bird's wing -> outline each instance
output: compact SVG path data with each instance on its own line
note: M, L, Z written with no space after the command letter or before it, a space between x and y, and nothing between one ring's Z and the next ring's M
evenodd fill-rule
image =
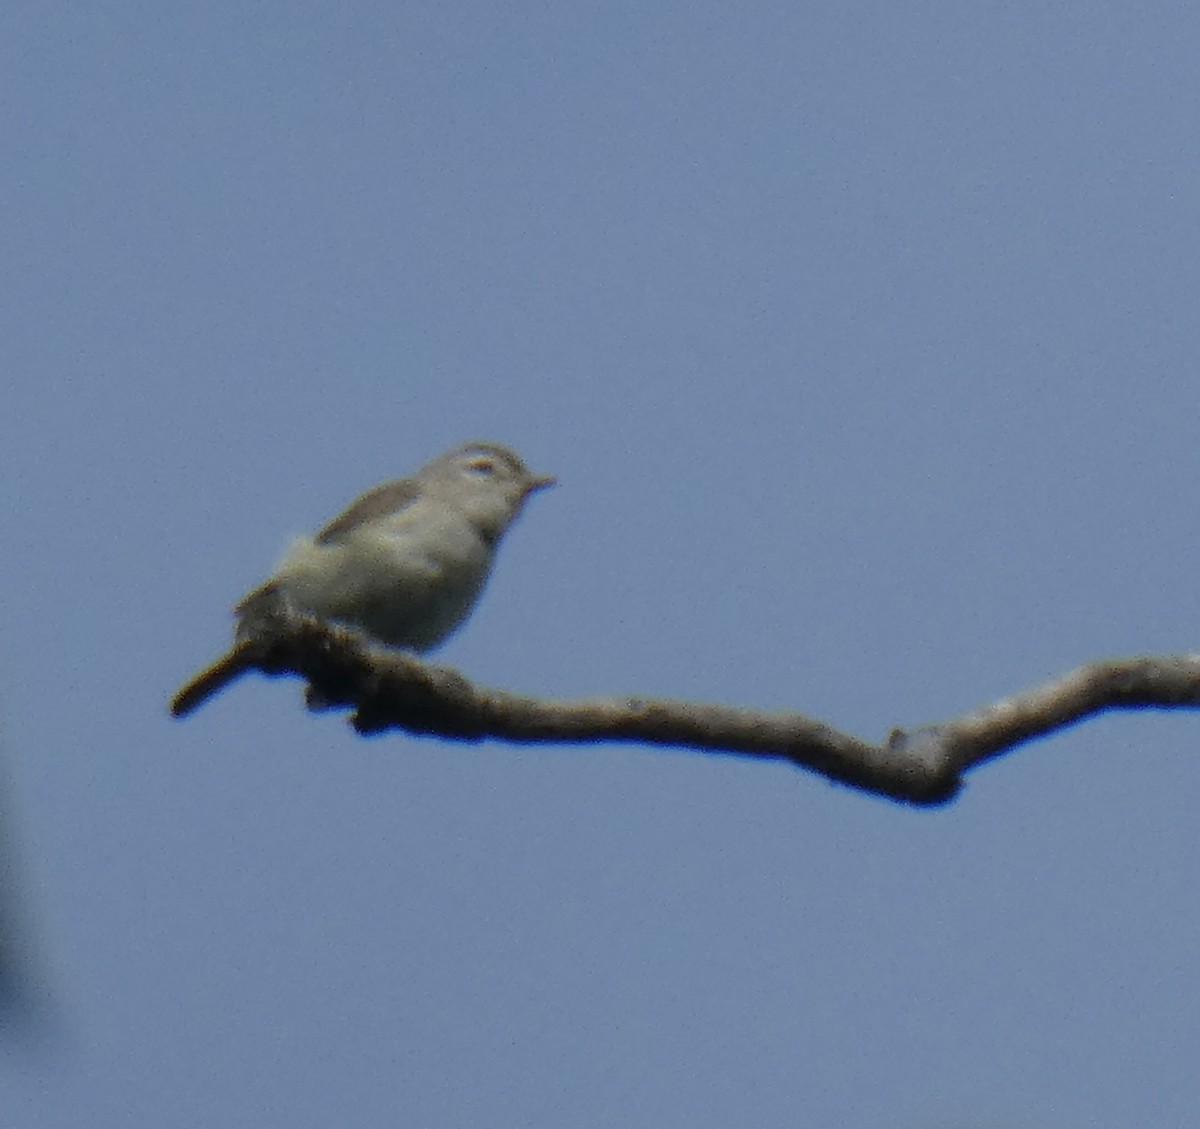
M343 512L318 532L315 538L317 544L335 543L363 524L398 512L412 503L419 494L419 486L410 479L400 479L380 485L359 497Z

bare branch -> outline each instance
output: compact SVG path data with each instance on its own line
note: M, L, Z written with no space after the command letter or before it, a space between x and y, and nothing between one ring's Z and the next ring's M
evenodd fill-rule
M245 664L272 675L295 673L308 680L310 709L353 707L352 725L364 735L391 729L460 740L499 739L519 743L637 742L739 756L786 760L838 782L903 803L934 805L950 801L961 787L963 773L1026 742L1110 709L1171 708L1200 706L1200 654L1104 660L1088 664L1044 685L953 720L907 731L896 728L880 746L865 742L798 713L762 711L704 703L630 697L564 701L540 699L477 686L455 670L424 662L405 652L372 646L355 632L305 619L276 625L253 648Z

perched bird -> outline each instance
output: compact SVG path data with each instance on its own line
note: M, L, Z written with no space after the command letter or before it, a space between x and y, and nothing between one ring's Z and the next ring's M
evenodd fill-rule
M175 694L171 714L182 718L254 665L251 643L280 614L299 613L357 628L375 641L420 653L435 647L467 619L486 583L499 542L530 494L554 484L555 478L533 474L519 456L507 446L487 442L470 442L446 452L407 477L382 484L362 495L314 537L296 539L285 554L273 575L236 605L235 645L211 666L197 674Z

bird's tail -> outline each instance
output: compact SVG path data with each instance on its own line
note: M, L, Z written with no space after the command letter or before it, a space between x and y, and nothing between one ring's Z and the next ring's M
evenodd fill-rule
M256 649L248 640L239 642L214 663L194 676L178 690L171 702L170 711L175 718L182 718L194 711L209 698L254 667L254 654Z

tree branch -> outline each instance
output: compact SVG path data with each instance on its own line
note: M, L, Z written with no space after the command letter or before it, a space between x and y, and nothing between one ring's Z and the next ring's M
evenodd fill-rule
M964 773L1028 741L1110 709L1173 708L1200 706L1200 654L1103 660L1084 665L1051 682L947 722L892 732L881 745L870 744L798 713L761 711L713 704L632 697L564 701L540 699L477 686L453 669L426 663L405 652L374 646L351 630L306 619L276 623L255 643L247 664L270 675L297 674L309 681L308 701L310 709L353 707L351 723L363 735L392 729L459 740L499 739L519 743L637 742L739 756L784 760L838 782L903 803L932 806L950 801L960 789Z

